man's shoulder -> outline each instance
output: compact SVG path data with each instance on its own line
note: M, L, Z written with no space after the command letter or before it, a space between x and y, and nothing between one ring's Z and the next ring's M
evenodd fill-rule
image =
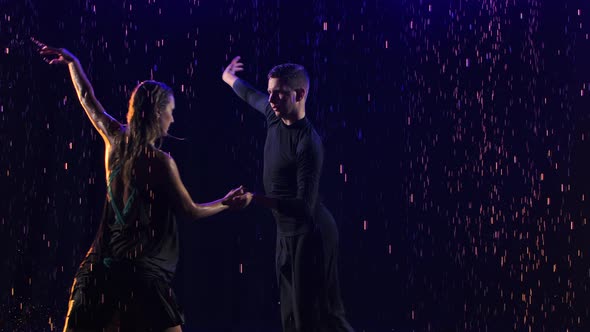
M315 130L311 124L302 130L298 144L298 151L310 150L319 153L323 152L323 145L321 137Z
M311 144L322 145L322 139L321 137L315 129L312 123L308 120L306 125L304 129L304 133L303 138L309 140L310 145Z

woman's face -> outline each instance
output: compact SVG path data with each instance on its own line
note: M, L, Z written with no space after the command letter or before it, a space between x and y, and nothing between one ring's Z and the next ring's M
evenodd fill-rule
M174 121L173 115L173 111L175 107L175 102L174 98L171 94L168 98L168 102L163 110L160 111L159 122L161 130L161 134L162 136L166 136L169 128L170 126Z

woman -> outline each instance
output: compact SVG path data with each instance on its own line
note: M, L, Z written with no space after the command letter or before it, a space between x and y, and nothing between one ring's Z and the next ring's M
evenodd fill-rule
M105 164L107 187L107 196L98 233L90 249L76 274L71 291L64 331L180 331L183 317L170 286L178 258L178 237L174 214L180 212L197 219L213 215L230 208L238 209L247 206L242 187L231 190L224 198L208 203L200 204L193 202L181 179L176 165L172 157L154 145L157 140L167 135L168 128L174 121L172 112L175 106L172 90L162 82L144 81L135 88L130 98L127 116L127 125L123 125L106 113L99 101L95 98L93 90L77 58L65 49L52 48L38 42L40 52L50 64L67 64L79 100L88 117L105 142Z

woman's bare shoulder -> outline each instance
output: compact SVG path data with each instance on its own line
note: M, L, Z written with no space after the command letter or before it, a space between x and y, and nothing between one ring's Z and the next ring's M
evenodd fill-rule
M164 151L154 147L152 147L150 152L151 156L152 163L158 168L163 171L169 172L174 169L176 169L176 165L174 160L169 152Z

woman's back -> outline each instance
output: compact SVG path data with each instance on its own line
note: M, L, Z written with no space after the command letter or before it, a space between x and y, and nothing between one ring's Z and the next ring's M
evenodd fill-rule
M155 276L170 280L175 270L178 259L178 239L177 228L174 211L174 203L170 198L170 184L168 180L166 165L166 154L152 146L146 146L133 163L130 172L132 181L126 187L124 179L123 162L113 161L109 167L107 181L107 195L99 232L93 246L105 265L120 264L129 264L148 277Z

